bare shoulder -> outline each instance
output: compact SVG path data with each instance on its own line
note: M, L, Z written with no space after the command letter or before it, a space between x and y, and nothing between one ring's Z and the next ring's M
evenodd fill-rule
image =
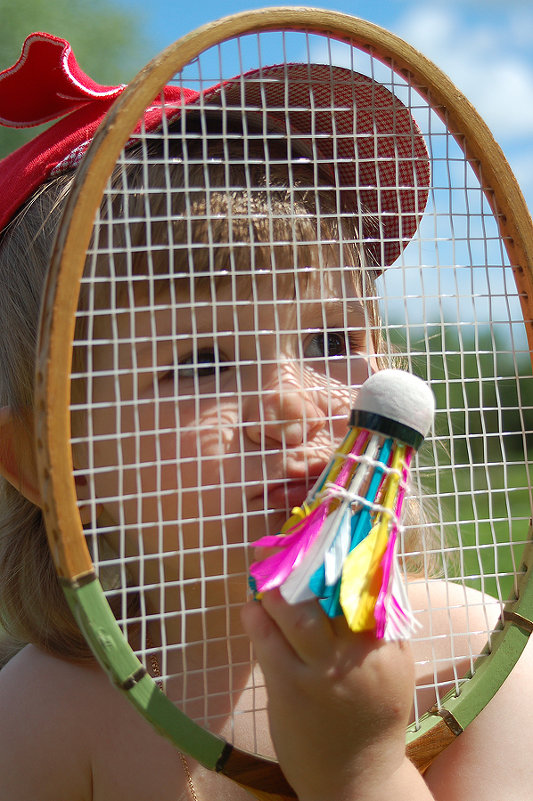
M533 736L533 724L531 712L533 705L533 641L530 640L517 664L493 699L466 730L439 757L427 772L426 779L437 800L450 801L478 801L481 797L486 801L500 801L507 798L516 801L529 801L533 784L533 761L531 757L531 743Z
M179 759L172 747L156 734L112 685L98 666L68 662L49 655L28 645L0 673L0 797L16 801L123 801L151 801L155 797L163 800L179 798L180 785L183 781Z
M487 642L488 633L492 631L496 624L500 610L499 604L494 599L475 590L442 580L429 582L414 580L409 586L409 596L413 611L420 627L413 639L413 649L417 666L418 679L423 680L426 670L433 671L432 664L439 664L439 681L451 681L456 676L462 677L468 670Z
M2 722L0 729L0 773L3 797L8 797L13 801L25 801L33 798L77 801L90 798L90 758L83 746L84 735L78 729L83 703L82 689L94 671L76 669L73 665L50 656L31 646L27 646L0 671L0 711Z
M437 801L500 801L508 798L517 801L528 801L533 783L533 762L531 758L531 740L533 736L533 720L531 714L533 703L533 641L530 640L517 664L493 699L466 730L437 758L424 776ZM464 675L469 669L470 660L483 648L487 638L487 631L492 630L498 618L499 603L475 590L465 590L460 586L444 582L436 582L429 591L421 584L411 589L411 601L422 623L421 640L415 647L415 657L420 661L419 674L424 675L423 661L427 653L424 636L430 633L437 636L437 656L442 659L442 671L451 676L453 665L458 676Z

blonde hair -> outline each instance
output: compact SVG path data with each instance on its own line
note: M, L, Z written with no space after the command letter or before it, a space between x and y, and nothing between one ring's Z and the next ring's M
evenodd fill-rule
M290 249L292 257L311 265L319 242L339 250L338 263L352 265L354 278L365 297L373 297L371 272L360 267L361 244L353 215L339 214L338 198L327 184L317 193L309 185L309 166L288 166L285 152L285 166L272 166L266 176L264 154L256 155L251 164L231 164L231 190L228 186L226 145L212 151L208 160L187 166L178 156L172 165L172 187L187 186L187 192L173 192L172 228L161 220L168 212L163 195L154 190L166 188L168 175L155 157L147 174L140 164L116 169L112 182L117 191L111 209L113 220L123 216L124 188L127 183L128 216L143 219L148 204L153 222L149 237L163 247L153 265L168 275L173 242L186 241L195 245L193 266L199 281L207 270L223 271L229 258L238 267L241 259L263 268L272 263L273 253ZM1 235L0 246L0 368L0 405L10 406L17 416L33 408L33 376L40 301L54 237L64 200L69 190L73 176L63 176L42 187ZM50 555L41 511L3 480L0 486L0 622L11 639L4 641L5 658L29 641L61 656L80 659L91 657L66 604ZM129 226L136 254L133 269L140 276L146 272L146 260L152 256L144 222ZM213 248L207 247L206 209L212 238L229 246ZM120 226L113 226L113 237L118 241L125 236ZM104 202L100 213L103 220L110 214L110 207ZM128 266L115 259L114 270L128 270ZM107 271L104 258L96 266L96 271ZM377 325L377 311L370 312ZM194 152L188 152L187 157L194 161ZM250 193L248 180L256 189ZM292 242L299 242L295 254ZM134 151L128 161L135 161Z
M53 240L64 198L73 178L64 176L38 191L3 233L0 242L0 400L0 406L9 406L16 417L25 420L33 407L35 354L41 297ZM70 652L82 644L82 638L68 608L51 559L41 510L29 501L4 479L0 479L0 621L5 633L0 642L0 665L26 642L35 642L52 651Z

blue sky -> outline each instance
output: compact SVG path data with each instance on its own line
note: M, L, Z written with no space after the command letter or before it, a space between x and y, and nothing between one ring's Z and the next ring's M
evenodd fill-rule
M353 14L383 26L407 40L442 68L473 103L489 125L514 169L529 204L533 209L533 4L526 0L425 0L421 2L401 0L322 0L316 5ZM149 0L148 6L145 0L121 0L130 8L135 6L144 17L146 33L155 54L176 39L203 24L226 14L277 4L250 0Z

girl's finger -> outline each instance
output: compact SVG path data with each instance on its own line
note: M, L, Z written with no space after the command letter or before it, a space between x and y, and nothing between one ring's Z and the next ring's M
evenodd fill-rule
M300 658L289 643L275 621L268 613L261 602L255 601L250 601L241 609L241 618L245 632L250 639L254 648L255 654L267 679L273 675L294 675L294 673L302 663Z
M330 620L321 608L317 600L290 605L284 600L278 590L274 590L265 594L262 600L263 607L298 657L304 664L314 664L322 662L330 658L335 645L336 636Z

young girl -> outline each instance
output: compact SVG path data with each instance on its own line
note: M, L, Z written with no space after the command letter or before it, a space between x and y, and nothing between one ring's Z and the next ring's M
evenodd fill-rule
M292 507L301 503L343 433L354 391L383 362L372 280L376 267L390 265L415 228L428 180L425 147L408 122L411 181L415 148L416 185L386 209L386 170L358 202L358 214L342 172L312 174L305 137L285 139L268 103L270 81L262 85L269 137L265 137L263 116L249 113L245 124L224 128L216 109L202 113L196 98L168 89L166 111L156 106L145 115L146 128L156 134L168 117L169 135L128 143L126 165L118 165L96 226L86 272L100 280L94 298L81 297L73 370L73 450L81 516L97 568L113 605L117 592L116 553L128 564L131 607L116 610L136 648L149 657L150 671L188 714L250 749L274 753L301 801L527 798L531 774L523 742L511 736L515 724L525 728L530 688L524 678L531 658L527 653L497 697L455 744L442 753L422 779L405 756L404 731L411 714L414 672L410 647L351 633L343 618L329 620L315 603L288 606L275 591L258 603L246 600L247 543L278 530ZM61 121L0 165L0 320L0 467L3 476L0 557L0 611L7 634L5 664L0 674L0 788L9 801L118 801L246 799L249 793L180 756L134 712L93 661L67 609L47 548L34 460L33 373L39 306L55 230L79 158L120 88L98 87L79 70L66 43L42 34L29 39L20 62L0 77L0 117L18 125L67 114ZM446 672L448 615L421 613L422 636L413 649L423 681L426 636L430 629ZM248 637L264 674L268 700L268 729L254 667L250 663ZM436 584L430 604L438 609L439 591L457 599L455 615L461 618L462 591ZM142 605L149 622L144 636L132 622ZM413 583L412 606L424 610L429 601ZM397 100L387 100L397 124L407 112ZM88 359L92 362L91 405L86 401ZM335 123L351 133L356 119L339 117ZM364 91L357 106L358 125L364 125ZM82 312L91 303L97 312L93 325ZM257 86L257 77L244 76L235 85ZM495 788L492 771L497 759L502 784ZM360 78L373 97L384 89ZM313 79L318 94L322 67L313 66ZM31 98L23 109L13 98ZM490 735L497 719L499 740ZM208 96L216 108L217 90Z

